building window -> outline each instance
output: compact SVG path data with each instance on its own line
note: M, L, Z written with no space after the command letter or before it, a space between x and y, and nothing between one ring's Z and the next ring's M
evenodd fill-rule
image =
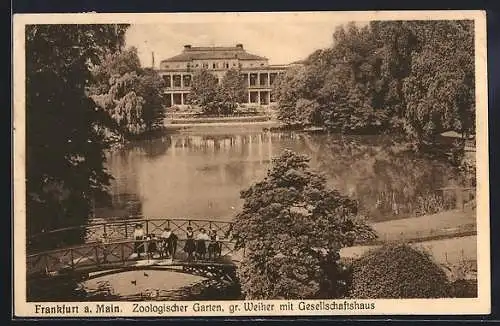
M213 65L213 69L216 69L216 63L213 63L212 67Z
M173 78L173 86L176 87L181 87L181 76L179 75L174 75Z
M208 63L204 63L203 66L203 68L208 69Z
M183 83L185 87L190 87L191 79L191 75L183 75Z
M171 86L171 79L170 75L163 75L162 77L165 83L165 87L170 88Z
M233 63L233 67L236 66L236 63Z
M260 93L260 104L264 105L268 105L269 103L268 98L270 95L271 94L267 91L264 91Z
M250 92L250 103L258 103L259 101L259 93L257 92Z
M166 107L171 107L172 105L172 101L171 94L169 93L163 95L163 100Z
M250 86L256 86L257 84L257 73L251 73L250 76Z
M261 73L259 77L261 87L262 86L268 86L268 77L267 73Z
M181 105L182 103L182 94L180 93L174 93L173 96L173 103L171 104L176 105Z
M240 76L242 79L246 87L247 85L248 87L248 75L246 74L241 74Z
M277 74L275 73L270 73L270 85L273 85L277 77Z

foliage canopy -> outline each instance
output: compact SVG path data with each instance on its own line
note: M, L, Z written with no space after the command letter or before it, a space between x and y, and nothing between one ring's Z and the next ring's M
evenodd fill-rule
M100 131L100 126L107 124L107 114L97 108L93 100L89 98L87 91L93 77L91 72L92 68L100 64L102 58L121 49L124 42L124 35L127 25L29 25L26 29L26 92L27 164L27 215L28 233L83 223L89 215L92 199L105 198L110 176L104 167L104 136ZM79 241L79 236L64 239L68 241Z
M366 254L352 264L352 284L350 292L350 297L358 299L392 299L403 298L407 299L416 298L443 298L449 296L450 290L447 277L443 270L434 262L428 254L405 244L387 245Z
M309 157L286 150L278 157L274 159L266 177L241 193L244 204L242 212L237 215L235 225L235 233L245 246L246 255L238 271L242 289L248 299L258 299L338 297L343 295L345 270L340 262L339 249L375 237L374 232L357 215L357 205L355 201L341 195L338 191L327 188L325 178L309 169Z
M196 72L193 76L192 85L188 100L192 104L200 106L203 112L210 115L229 115L233 113L238 103L246 101L246 87L239 71L235 69L231 69L226 72L220 83L216 76L207 70L203 69Z
M289 126L319 125L334 131L349 133L374 133L389 130L402 131L419 147L436 141L436 135L448 130L453 130L466 135L474 134L475 127L474 84L474 42L472 21L377 21L361 27L353 23L338 28L333 34L334 44L331 48L317 50L308 57L303 67L291 69L277 82L273 91L279 104L278 118Z

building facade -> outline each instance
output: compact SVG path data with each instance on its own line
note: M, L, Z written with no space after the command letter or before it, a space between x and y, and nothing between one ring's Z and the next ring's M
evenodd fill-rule
M165 81L166 86L164 92L166 106L182 105L187 104L187 97L189 93L194 72L199 69L206 69L215 75L220 83L228 69L235 69L239 70L247 86L247 103L258 105L268 105L273 102L271 91L274 82L280 74L284 73L286 66L282 65L269 65L267 58L252 54L245 51L242 44L238 44L234 47L194 47L185 44L183 52L175 56L161 61L158 72Z

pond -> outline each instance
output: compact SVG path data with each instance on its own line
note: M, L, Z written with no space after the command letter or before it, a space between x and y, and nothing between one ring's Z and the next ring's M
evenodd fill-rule
M295 132L231 131L226 134L221 126L217 133L182 132L156 139L136 142L108 154L108 169L114 177L111 187L112 204L95 208L95 215L100 218L142 216L148 218L183 218L221 220L230 220L243 205L239 197L241 191L265 176L273 157L285 149L309 155L313 169L326 175L329 186L334 187L346 195L357 200L362 213L373 221L379 221L433 213L441 209L450 208L455 203L453 198L443 197L440 188L457 186L462 183L457 169L443 160L421 157L407 151L404 143L393 136L343 136L335 134L311 134Z

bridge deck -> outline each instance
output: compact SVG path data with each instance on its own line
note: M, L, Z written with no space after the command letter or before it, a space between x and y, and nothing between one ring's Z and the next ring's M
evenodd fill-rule
M141 268L147 266L202 266L206 265L215 266L231 266L241 259L241 250L235 249L235 241L219 240L220 252L214 255L196 259L191 258L183 251L184 239L179 239L177 249L174 255L174 260L169 260L158 250L160 245L157 240L143 240L139 241L129 240L106 243L89 243L74 247L51 250L29 255L27 259L27 269L28 277L39 277L44 275L55 276L62 273L75 272L88 273L116 268ZM140 251L140 257L136 252Z

